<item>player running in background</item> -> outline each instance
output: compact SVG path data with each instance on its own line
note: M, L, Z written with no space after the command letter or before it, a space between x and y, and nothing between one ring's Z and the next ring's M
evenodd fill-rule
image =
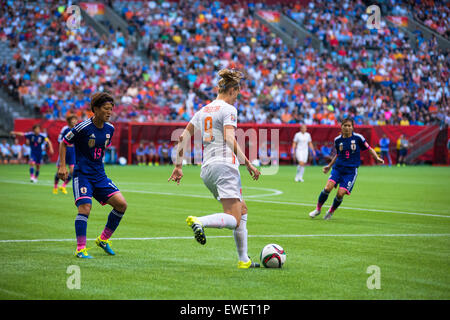
M88 253L86 247L86 240L87 222L92 209L92 196L102 205L109 204L114 208L109 214L105 228L101 234L96 240L96 244L104 250L108 255L115 255L110 245L110 238L118 226L127 208L127 202L117 187L106 175L104 168L103 159L106 148L110 146L114 131L113 125L108 122L111 116L114 105L114 98L107 93L100 92L94 94L91 98L90 106L94 116L78 124L67 133L60 144L60 164L58 171L59 178L66 181L68 177L68 172L66 166L66 155L67 145L74 145L76 154L76 162L73 174L73 191L76 205L78 209L78 214L75 220L75 230L77 242L76 257L81 258L93 258Z
M70 181L72 177L75 164L75 150L73 145L68 145L66 151L66 159L65 163L69 166L69 174L67 180L63 181L62 187L59 187L63 194L67 194L66 186ZM67 125L62 128L60 133L58 137L58 142L61 143L65 135L77 124L78 120L77 116L73 115L66 117ZM54 183L53 194L58 194L58 181L59 183L58 171L57 171L54 178ZM58 169L60 165L60 159L58 156L57 165Z
M377 163L385 163L368 144L363 136L353 132L354 128L354 121L348 118L341 121L341 134L335 138L334 142L337 153L329 164L322 169L325 174L332 168L331 174L323 191L320 193L316 209L309 213L309 217L313 218L317 216L321 213L321 209L333 188L339 186L337 194L332 205L324 217L325 220L329 220L342 202L345 194L350 195L355 183L361 161L360 156L361 151L369 150L371 156L375 159Z
M239 160L245 163L247 169L254 180L258 179L260 173L250 162L240 148L235 137L235 130L237 126L237 110L233 105L236 101L237 97L240 92L240 80L243 76L241 72L233 70L223 69L218 74L221 78L218 84L218 95L216 99L198 111L193 117L180 137L177 149L177 155L175 167L168 181L173 180L179 184L183 176L182 163L186 146L190 141L195 129L201 131L204 150L201 177L204 183L216 199L220 201L223 208L223 212L200 217L191 216L187 217L186 222L193 230L196 240L203 246L206 242L204 228L227 228L233 230L237 250L239 259L238 268L250 268L259 267L259 264L252 262L247 253L247 207L242 197L241 182L239 168Z
M43 154L43 144L48 143L50 154L52 155L54 152L52 144L48 138L46 134L41 133L41 129L40 125L36 124L32 127L32 132L25 133L21 132L11 131L11 135L23 136L27 139L30 146L31 151L29 165L30 163L30 181L34 183L38 182L38 178L40 171L40 166L42 162Z
M307 131L307 127L303 124L300 129L300 131L295 134L292 146L293 151L295 158L298 163L297 168L297 173L295 179L296 182L304 182L303 177L305 166L308 160L308 148L311 148L314 157L315 153L314 147L312 143L311 135Z

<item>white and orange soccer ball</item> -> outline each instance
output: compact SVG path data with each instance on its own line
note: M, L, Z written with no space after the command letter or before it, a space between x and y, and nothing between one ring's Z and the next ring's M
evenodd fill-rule
M264 267L269 268L281 268L284 264L286 260L286 254L284 250L280 245L276 244L267 244L262 250L260 256L261 263Z

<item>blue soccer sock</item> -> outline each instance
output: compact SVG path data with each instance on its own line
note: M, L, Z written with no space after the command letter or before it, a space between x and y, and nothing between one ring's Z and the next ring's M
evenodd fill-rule
M34 167L30 167L29 171L30 173L30 177L33 178L34 176Z
M333 213L341 204L343 200L343 198L340 198L340 199L336 196L334 199L333 203L329 211L329 212Z
M328 192L324 189L320 194L319 196L317 205L316 210L319 211L320 211L323 205L327 200L329 195L329 192Z
M58 186L59 178L57 173L56 172L54 179L54 188L57 188Z
M124 212L120 212L114 209L110 212L110 213L105 227L100 237L102 241L103 240L108 240L112 235L117 228L124 214Z
M40 171L38 170L36 170L35 173L35 178L37 179L39 175Z
M67 180L63 182L63 183L62 187L66 187L67 184L71 181L72 177L73 176L69 173Z
M85 214L78 213L78 214L75 220L75 228L77 243L77 249L78 251L85 248L86 246L86 239L87 227L88 215L83 215Z

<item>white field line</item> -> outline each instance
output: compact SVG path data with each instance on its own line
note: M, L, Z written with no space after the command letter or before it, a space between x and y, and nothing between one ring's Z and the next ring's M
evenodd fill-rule
M435 214L418 212L412 212L392 210L375 209L367 208L352 207L340 206L341 209L353 210L362 211L384 213L391 213L411 215L424 216L446 218L450 218L450 215ZM152 191L140 190L122 189L121 187L121 191L133 193L152 194L183 197L198 198L211 199L213 196L200 195L166 192ZM245 197L245 201L250 202L268 203L284 205L303 206L314 208L316 204L305 203L295 202L289 202L269 200L264 200L249 198L252 197L271 196L279 194L265 194L263 195L254 195ZM0 183L23 184L37 186L44 186L46 187L54 185L51 182L47 181L44 183L33 184L29 182L12 180L6 180L0 179ZM270 189L258 188L264 190L269 190L272 192L282 192L275 189Z
M427 233L423 234L321 234L277 235L249 235L249 237L254 238L304 238L327 237L450 237L450 233L437 234L431 233ZM44 242L74 242L77 240L74 238L70 239L20 239L4 240L0 240L0 243L21 243ZM113 240L174 240L178 240L193 239L193 236L176 236L172 237L166 236L168 237L141 237L119 238L113 238ZM232 238L235 236L208 236L208 239ZM96 240L93 238L86 240L90 241Z

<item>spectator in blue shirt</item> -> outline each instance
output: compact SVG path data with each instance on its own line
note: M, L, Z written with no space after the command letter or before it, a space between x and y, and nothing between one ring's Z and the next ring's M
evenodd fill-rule
M383 134L383 135L379 142L381 153L381 157L383 160L386 156L390 167L392 165L391 156L390 158L389 149L390 141L386 134Z

